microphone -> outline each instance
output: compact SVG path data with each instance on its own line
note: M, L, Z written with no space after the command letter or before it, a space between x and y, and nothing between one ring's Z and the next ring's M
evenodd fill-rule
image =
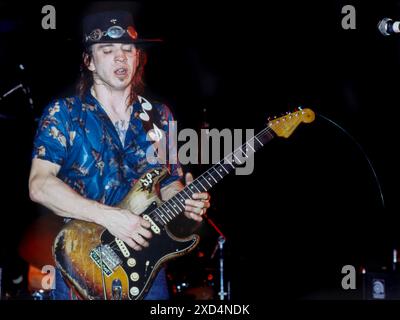
M387 36L398 33L400 33L400 21L393 21L392 19L388 18L383 18L378 24L378 29L382 35Z

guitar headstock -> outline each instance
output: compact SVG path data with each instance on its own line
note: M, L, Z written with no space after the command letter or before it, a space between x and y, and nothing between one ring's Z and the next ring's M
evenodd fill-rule
M299 110L274 119L269 122L268 125L275 133L277 136L287 138L290 136L300 123L310 123L315 120L315 115L313 111L309 108L303 109L299 108Z

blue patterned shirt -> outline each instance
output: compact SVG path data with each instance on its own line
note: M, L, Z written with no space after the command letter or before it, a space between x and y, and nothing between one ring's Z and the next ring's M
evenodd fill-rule
M133 103L131 117L124 144L120 140L116 129L100 103L88 92L82 100L77 96L55 100L46 107L40 121L34 143L33 158L46 160L61 166L58 177L76 191L86 198L98 201L107 205L114 206L121 202L138 179L148 170L155 167L160 167L159 163L151 164L146 157L146 152L153 142L146 140L146 131L143 125L143 121L139 116L143 111L142 100ZM159 118L159 122L167 143L168 150L169 121L174 119L168 107L162 104L151 104ZM161 188L182 177L182 171L179 164L171 164L167 163L170 175L159 184Z

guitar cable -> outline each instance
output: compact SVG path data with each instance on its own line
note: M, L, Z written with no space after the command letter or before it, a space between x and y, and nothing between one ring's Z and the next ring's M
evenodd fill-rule
M337 123L329 118L319 113L317 115L335 127L340 129L343 133L352 140L364 156L367 161L370 168L373 174L379 192L379 196L381 201L382 207L385 208L385 202L383 194L381 185L376 172L369 157L361 145L350 133Z

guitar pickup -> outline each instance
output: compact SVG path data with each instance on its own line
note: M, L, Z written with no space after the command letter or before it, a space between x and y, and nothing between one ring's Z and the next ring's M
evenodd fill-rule
M150 222L151 228L152 231L157 234L160 234L160 229L156 223L148 216L150 215L143 215L143 219Z
M128 249L123 241L117 238L115 238L115 241L122 254L124 255L124 257L128 258L130 255L130 253Z
M118 256L109 245L105 244L107 245L100 245L96 247L90 251L90 255L91 259L95 262L98 267L103 270L104 274L106 274L106 276L110 276L113 272L122 262L120 258Z

